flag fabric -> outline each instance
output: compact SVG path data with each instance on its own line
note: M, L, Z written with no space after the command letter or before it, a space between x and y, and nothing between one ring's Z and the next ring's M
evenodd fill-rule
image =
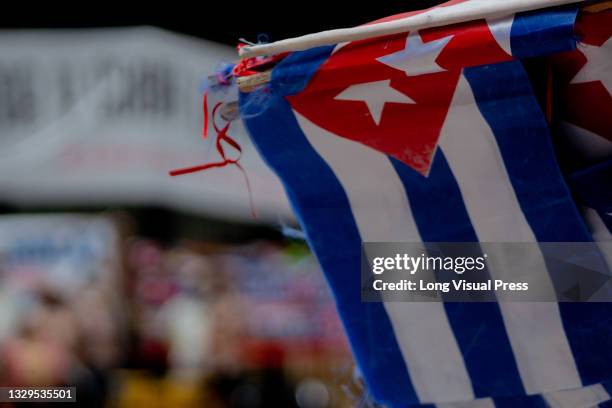
M567 160L573 162L569 165L573 170L570 176L570 185L578 201L584 208L586 220L592 231L595 239L599 241L612 241L612 8L595 4L583 12L576 23L575 31L579 41L577 49L559 54L552 58L552 64L556 86L560 127L560 135L564 138L560 142L567 152Z
M497 21L481 21L292 53L274 68L269 86L257 92L240 94L240 107L244 122L261 155L282 180L301 225L331 287L357 363L374 399L385 406L404 407L431 404L441 407L540 406L589 406L609 400L607 379L612 377L612 309L605 303L443 303L361 302L360 271L362 242L571 242L592 240L557 165L547 124L519 59L575 49L574 27L577 10L569 7L521 14ZM544 258L517 261L547 279ZM491 267L491 275L501 272Z
M421 408L514 408L518 407L525 408L589 408L593 407L604 408L608 408L611 406L610 393L612 390L612 381L604 381L604 382L576 389L558 391L542 394L524 397L507 397L487 398L477 399L472 401L449 403L421 405Z
M271 91L277 94L286 95L295 110L335 134L372 147L401 161L424 175L428 173L447 113L463 68L502 62L576 48L573 36L573 23L576 11L567 11L546 15L528 14L494 21L486 20L401 35L362 41L330 47L321 47L289 56L274 70ZM542 30L540 24L545 24L548 29Z
M598 7L594 6L593 12L586 11L582 12L574 30L579 41L577 49L559 54L552 58L558 104L558 114L561 125L561 132L575 155L582 156L587 163L612 158L612 9L598 11Z

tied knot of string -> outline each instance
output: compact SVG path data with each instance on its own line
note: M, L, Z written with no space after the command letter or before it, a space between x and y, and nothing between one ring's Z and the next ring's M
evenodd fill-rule
M242 148L238 142L231 137L228 133L231 123L229 120L222 128L218 126L215 119L218 110L223 106L223 102L218 102L214 107L211 114L211 121L216 134L215 145L218 153L221 159L216 161L194 166L173 170L169 172L170 176L177 176L209 170L215 168L220 168L232 165L239 169L245 180L249 198L250 211L253 218L256 218L251 187L247 173L239 162L242 156ZM202 104L204 120L202 132L203 139L206 140L208 136L209 121L208 108L208 93L205 91ZM236 157L228 157L225 150L224 144L234 149L237 153Z

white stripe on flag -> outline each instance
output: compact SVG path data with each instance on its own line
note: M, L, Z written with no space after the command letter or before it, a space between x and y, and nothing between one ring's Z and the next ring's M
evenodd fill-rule
M302 130L313 147L332 169L347 194L362 241L367 242L421 242L404 186L387 156L363 145L344 139L317 126L298 113L294 112ZM441 402L474 399L473 391L464 361L442 304L437 302L418 303L396 302L384 302L385 306L416 392L421 402Z
M579 389L559 391L548 393L543 396L548 405L552 408L585 408L592 407L600 403L606 402L610 399L610 395L601 384L590 385Z
M479 111L470 85L462 75L442 132L440 146L458 183L469 215L480 242L537 242L535 237L521 209L505 168L495 137ZM524 387L529 394L580 387L581 383L573 356L565 334L557 303L511 302L500 302L500 307ZM493 279L516 280L522 271L532 273L530 279L537 281L539 285L550 285L549 290L553 290L541 252L537 251L537 256L517 257L504 261L507 256L489 256L489 268Z
M315 150L331 168L347 194L363 242L417 242L421 241L403 185L387 156L361 144L339 137L319 127L298 113L294 112L300 127Z
M570 390L556 391L543 394L542 397L550 408L583 408L592 407L596 405L610 400L610 396L603 385L599 384L589 386ZM483 398L470 401L466 401L436 404L436 408L495 408L495 402L490 398ZM513 403L518 406L524 403L519 399Z
M436 404L436 408L495 408L494 401L490 398L476 399L478 400L456 402L450 403Z

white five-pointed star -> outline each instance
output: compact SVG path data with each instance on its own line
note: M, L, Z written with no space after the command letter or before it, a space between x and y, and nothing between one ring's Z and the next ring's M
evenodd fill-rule
M359 101L364 102L367 106L372 118L377 125L380 125L382 114L385 104L390 103L412 104L416 103L411 98L400 92L390 86L390 80L377 81L357 84L350 86L340 93L333 99L347 101Z
M413 76L444 71L446 70L436 63L436 60L443 49L454 36L450 36L446 37L426 43L423 42L418 32L416 32L407 36L405 47L403 50L377 58L377 61L396 69L404 72L408 76Z
M598 81L601 81L608 93L612 95L612 75L609 70L610 70L612 57L612 36L600 47L584 44L580 44L580 49L587 58L587 62L571 81L570 83L574 84Z

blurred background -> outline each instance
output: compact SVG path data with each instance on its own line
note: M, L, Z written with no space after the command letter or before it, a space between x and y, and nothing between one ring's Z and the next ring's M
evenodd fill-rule
M311 407L352 406L362 395L334 307L318 267L303 243L262 237L239 242L213 236L216 229L223 230L223 224L210 225L206 239L187 238L180 235L162 241L139 233L137 218L129 213L112 211L96 215L67 213L3 215L0 219L0 380L3 386L76 385L78 403L83 406L222 407ZM233 225L238 238L240 229Z
M205 79L222 65L236 60L235 45L239 38L272 40L324 29L353 25L416 7L406 1L371 5L353 4L350 12L308 7L297 22L264 8L230 14L227 5L204 4L201 10L155 6L131 10L111 4L75 6L71 11L27 7L0 15L0 340L0 386L77 386L77 405L107 407L149 406L154 407L328 407L371 406L359 380L325 280L298 230L279 181L263 164L238 122L229 131L244 148L242 163L251 186L252 204L243 174L233 166L171 179L167 171L216 159L210 141L202 141L202 92ZM419 8L437 3L420 1Z

